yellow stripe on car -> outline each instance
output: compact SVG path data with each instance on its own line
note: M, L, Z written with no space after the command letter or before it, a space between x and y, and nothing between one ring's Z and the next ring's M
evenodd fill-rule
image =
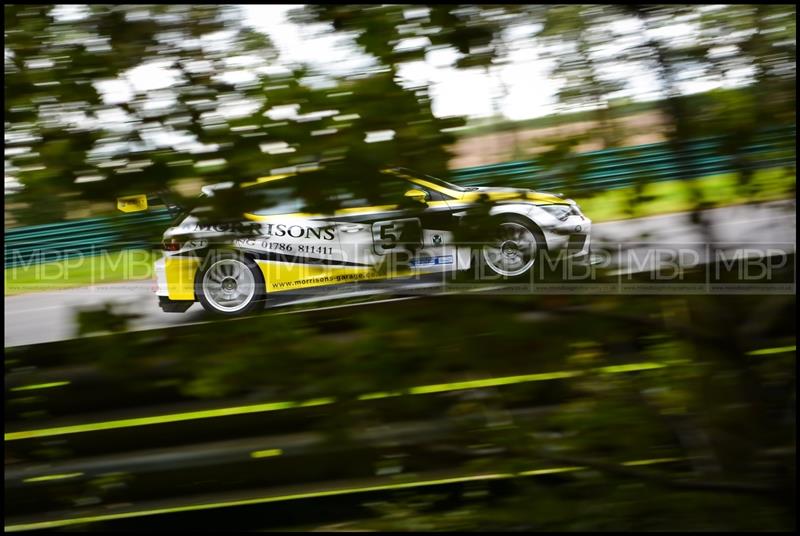
M285 174L281 175L267 176L256 178L255 181L246 182L241 184L241 187L244 188L250 187L269 182L271 182L287 178L293 176L293 174Z
M272 215L260 215L252 213L246 213L245 216L248 220L260 222L266 222L280 220L287 218L302 218L313 219L337 217L342 216L365 215L371 215L386 212L402 210L398 205L381 205L379 206L369 206L345 208L334 211L333 214L313 213L306 213L300 212Z
M461 202L470 203L477 202L482 198L486 198L490 201L509 201L518 200L526 202L534 202L538 204L565 204L565 200L554 195L540 192L467 192L460 195L459 199Z

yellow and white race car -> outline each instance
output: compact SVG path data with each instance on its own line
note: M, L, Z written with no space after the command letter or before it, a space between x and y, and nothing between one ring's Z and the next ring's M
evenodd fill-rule
M224 315L240 315L262 308L272 293L355 282L409 277L417 274L469 272L493 278L514 279L529 277L544 252L574 259L589 258L591 221L583 215L575 202L560 195L515 188L464 187L400 167L383 170L379 183L386 202L380 205L344 188L332 191L336 208L318 213L303 212L306 205L299 195L305 183L311 184L315 171L262 178L246 186L248 195L254 195L260 208L248 213L236 224L206 225L192 209L182 213L163 235L164 256L155 263L158 300L163 311L182 312L198 300L207 311ZM136 196L119 200L121 211L140 210ZM211 197L231 185L225 183L204 187L202 196ZM477 236L472 221L481 221ZM483 215L481 220L470 219L478 211ZM470 227L470 233L459 232Z

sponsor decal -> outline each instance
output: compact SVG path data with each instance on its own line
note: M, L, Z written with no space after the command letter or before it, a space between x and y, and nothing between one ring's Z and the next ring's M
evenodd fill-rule
M374 252L379 255L384 255L402 248L406 249L413 252L421 246L422 240L422 235L421 224L419 218L407 218L403 219L382 221L375 222L372 226L373 246Z
M334 226L318 227L313 227L294 224L290 225L280 223L274 224L270 223L262 224L262 234L267 237L284 237L310 239L315 239L329 241L335 239Z
M233 222L231 223L207 224L195 223L193 230L197 231L235 232L251 233L258 227L250 222Z
M298 287L322 285L328 283L346 283L360 281L374 278L378 275L372 271L367 273L357 273L329 275L307 278L291 281L278 281L269 283L272 289L277 289Z
M193 230L198 231L237 232L247 232L252 234L252 231L257 230L261 236L268 238L275 237L282 237L298 239L314 239L328 241L334 240L335 237L334 226L315 227L295 224L276 223L278 224L268 223L259 225L248 222L236 222L232 223L225 223L212 225L196 223Z
M333 246L314 245L302 244L291 244L280 242L273 242L268 239L248 238L234 240L234 246L246 249L252 249L283 253L301 253L305 254L327 256L334 255L335 251Z
M422 257L417 258L409 260L409 266L413 268L415 267L430 266L453 264L453 255L446 255L448 256Z

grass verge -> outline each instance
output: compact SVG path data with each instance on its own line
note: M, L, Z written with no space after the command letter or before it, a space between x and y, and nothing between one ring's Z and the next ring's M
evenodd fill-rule
M5 283L4 290L5 296L9 296L38 291L55 290L99 284L148 279L153 278L153 263L161 254L141 249L107 252L100 255L74 258L60 261L16 267L5 269Z
M594 196L585 198L575 197L583 211L595 222L612 221L692 210L696 203L692 196L695 190L700 196L700 201L715 206L728 206L742 204L749 202L761 202L789 198L795 195L796 176L780 168L770 168L756 171L749 186L749 193L738 185L738 174L734 173L713 175L695 179L654 182L645 185L638 200L633 187L604 191Z

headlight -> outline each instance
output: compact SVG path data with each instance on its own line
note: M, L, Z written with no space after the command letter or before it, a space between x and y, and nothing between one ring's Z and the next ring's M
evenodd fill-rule
M565 221L569 217L572 212L572 208L570 205L554 204L548 205L539 205L539 207L552 215L556 218L561 221Z

